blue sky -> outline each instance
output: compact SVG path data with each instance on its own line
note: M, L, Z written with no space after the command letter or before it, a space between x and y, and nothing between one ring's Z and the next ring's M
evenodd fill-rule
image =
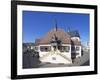
M72 30L78 30L80 34L81 38L82 43L83 42L85 42L89 41L89 25L90 27L89 22L89 14L75 13L60 13L56 12L58 13L54 12L41 12L27 11L23 11L23 33L22 31L23 38L23 42L34 42L36 38L39 38L43 36L49 31L55 27L55 19L56 19L58 27L59 28L61 28L65 30L66 32L70 26L71 31Z

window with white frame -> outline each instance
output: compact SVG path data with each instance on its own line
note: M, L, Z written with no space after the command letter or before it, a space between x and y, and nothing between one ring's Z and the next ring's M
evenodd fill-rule
M70 46L62 46L61 51L64 52L69 52L70 48Z
M76 51L79 51L80 49L80 47L78 46L76 46Z
M43 52L47 52L51 50L51 47L49 46L40 46L40 51Z

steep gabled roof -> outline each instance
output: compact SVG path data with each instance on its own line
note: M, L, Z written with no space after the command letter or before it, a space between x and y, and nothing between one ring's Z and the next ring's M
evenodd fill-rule
M54 35L56 35L56 36L60 41L61 39L61 43L64 44L71 44L71 38L69 34L67 33L62 29L58 29L56 30L55 28L53 29L49 32L43 37L34 43L38 44L36 45L41 44L50 44L51 40Z
M70 32L66 32L62 29L57 29L55 28L50 31L43 37L39 39L36 39L35 41L35 45L46 44L50 44L52 40L52 37L55 36L59 39L57 40L60 40L62 44L71 44L74 45L72 44L77 45L81 45L81 42L77 40L71 40L71 37L79 37L80 39L80 36L78 32L79 31L73 31L69 33Z

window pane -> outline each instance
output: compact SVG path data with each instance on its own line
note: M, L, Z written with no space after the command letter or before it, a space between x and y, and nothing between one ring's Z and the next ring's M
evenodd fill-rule
M70 48L71 47L67 46L65 48L66 52L69 52Z
M79 47L76 47L76 50L79 51Z
M76 53L76 55L79 55L79 53Z
M64 52L69 52L70 48L70 46L62 46L61 51Z
M49 46L40 46L40 51L47 52L51 50L51 47Z

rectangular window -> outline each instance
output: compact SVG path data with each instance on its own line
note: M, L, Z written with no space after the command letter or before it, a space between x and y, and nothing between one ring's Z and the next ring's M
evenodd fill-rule
M69 52L70 48L70 46L65 46L65 51L68 52Z
M76 53L76 55L79 55L79 53Z
M61 51L64 52L69 52L70 48L70 46L62 46Z
M79 51L79 47L76 47L76 51Z
M40 51L45 52L47 52L51 50L51 47L49 46L40 46Z

